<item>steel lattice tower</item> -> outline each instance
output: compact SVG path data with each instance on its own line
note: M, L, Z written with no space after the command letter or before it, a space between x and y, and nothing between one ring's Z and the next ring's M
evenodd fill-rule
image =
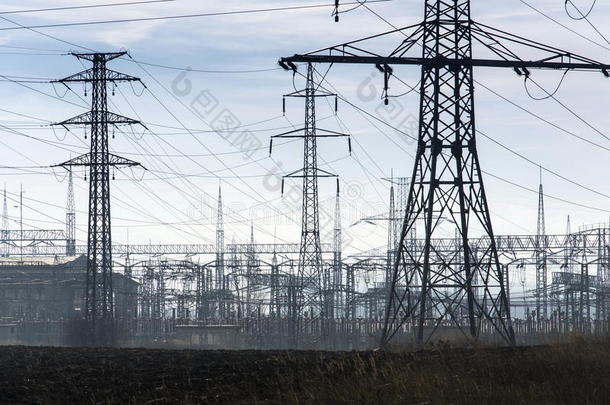
M547 247L545 225L544 200L544 195L542 181L542 176L540 176L537 222L536 247L536 315L538 322L542 319L547 319L548 315L548 289L547 274Z
M333 250L334 254L333 263L332 292L330 307L332 313L328 315L333 319L339 311L339 309L342 304L342 295L340 295L343 277L342 272L342 228L341 221L340 198L340 193L339 184L337 184L337 188L335 200L334 226L333 235Z
M85 315L89 329L88 344L111 344L114 338L114 313L112 279L112 254L110 196L110 167L138 166L136 162L109 153L109 125L130 124L140 124L140 122L108 111L107 104L107 87L109 83L125 81L140 81L136 78L106 68L107 62L125 55L125 51L117 53L79 53L73 55L82 60L92 62L92 68L57 81L67 86L71 83L82 82L91 86L91 110L75 117L56 124L66 127L70 125L84 125L90 127L90 152L58 165L69 170L74 167L83 166L89 168L89 205L87 270L85 296Z
M250 233L250 241L247 248L246 269L246 317L251 317L254 310L253 308L254 291L257 269L258 271L258 264L255 249L254 228L253 223L251 220Z
M302 212L301 245L299 256L298 272L299 280L302 284L298 288L298 294L304 294L306 290L313 290L313 294L310 293L309 297L319 297L318 299L324 300L322 289L321 271L322 259L319 223L318 178L317 147L316 131L314 67L309 63L307 70L307 77L305 93L305 124L303 141L304 147L302 177ZM313 313L315 303L315 298L298 303L310 308ZM323 307L314 309L321 312L320 317L324 319L327 315ZM318 294L316 290L321 290ZM300 297L299 301L304 300Z
M76 252L76 248L75 233L76 229L75 216L75 204L73 184L73 175L72 170L68 170L68 187L67 194L66 217L66 256L75 256Z
M3 250L2 254L5 258L9 256L10 244L8 240L9 238L8 234L9 228L8 208L7 201L7 195L6 186L5 184L3 194L3 200L2 223L2 230Z
M391 282L391 277L393 265L395 259L395 255L397 243L396 229L395 225L397 214L395 203L395 192L393 180L393 176L392 175L390 185L390 195L388 217L387 246L387 267L384 281L387 287Z
M224 229L223 210L222 201L221 186L219 185L217 213L216 244L216 290L222 290L226 288L224 269L225 265L224 261L225 257L225 244Z
M430 340L440 325L450 323L466 335L477 339L484 324L509 344L514 343L504 276L499 261L478 157L475 133L473 67L495 67L510 68L528 81L531 68L544 69L597 70L610 77L609 65L563 50L535 42L471 20L470 0L425 0L424 5L424 19L422 23L307 53L281 58L279 64L287 70L296 70L296 63L352 63L375 65L384 75L384 94L388 103L388 83L394 73L391 65L421 65L419 129L415 161L405 216L393 272L382 343L386 345L407 322L417 327L416 340L420 343ZM453 225L461 242L461 251L454 255L442 255L432 250L431 241L441 233L440 222ZM422 249L414 251L409 248L409 233L418 221L422 221L425 241ZM388 53L374 48L374 40L387 35L402 35L400 43ZM534 60L523 60L510 47L526 48L537 53ZM472 52L473 37L492 58L474 58ZM485 236L487 243L475 247L470 245L473 228ZM422 47L421 57L408 55L417 44Z
M508 322L508 304L497 254L486 197L482 181L475 141L473 79L472 66L445 66L437 65L422 68L418 146L407 205L406 215L398 247L397 262L392 279L391 301L397 300L401 305L388 306L390 313L386 321L385 335L389 338L405 317L413 319L417 326L417 342L427 340L440 321L455 316L452 311L466 303L469 331L470 336L478 336L479 323L482 318L489 319L507 340L513 341L512 331ZM472 59L469 1L426 1L422 58L435 59L451 58L458 60ZM435 255L431 250L431 240L438 232L439 222L444 215L451 218L458 231L463 251L463 263ZM425 244L422 252L412 252L407 244L407 235L421 218L425 232ZM490 238L489 246L483 246L478 256L473 255L469 240L471 226L480 226ZM419 295L415 302L409 302L407 311L403 314L404 295L397 287L401 285L407 290L412 287L415 276L419 282ZM483 293L478 295L472 281L476 279L485 280ZM413 264L414 271L398 272L400 263ZM461 325L461 320L452 319Z
M274 138L303 138L303 167L283 177L302 179L302 206L301 239L298 268L295 290L296 296L290 313L293 318L293 332L296 345L300 345L305 312L307 312L309 320L320 319L322 339L326 339L325 325L330 316L328 308L328 298L324 280L320 234L318 187L318 179L322 177L338 177L318 167L317 153L317 139L324 137L347 137L348 135L333 131L316 128L316 97L336 97L335 94L319 90L315 82L314 75L315 70L313 64L308 62L305 89L288 94L283 97L296 97L305 99L305 122L302 128L271 137L270 154L272 149L272 142Z

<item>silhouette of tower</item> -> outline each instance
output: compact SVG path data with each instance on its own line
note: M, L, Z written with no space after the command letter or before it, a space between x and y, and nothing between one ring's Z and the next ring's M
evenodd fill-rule
M343 291L342 284L343 280L342 267L342 237L341 214L340 206L341 206L339 183L337 181L337 187L335 201L334 226L333 237L333 251L334 255L333 266L333 273L331 291L331 302L329 303L330 311L329 317L334 319L337 313L339 313L344 298L341 293Z
M2 254L4 257L8 257L10 248L9 241L9 222L8 213L7 196L6 183L4 187L3 198L2 225Z
M536 241L536 311L537 321L548 318L548 302L547 263L547 244L545 227L544 196L542 181L542 169L540 169L540 178L538 198L537 228Z
M68 170L68 187L67 194L66 217L66 256L75 256L76 253L75 240L76 225L75 220L75 202L73 184L73 175L72 170Z
M281 58L278 64L288 70L296 70L296 63L368 64L380 70L384 77L384 99L388 103L389 80L395 75L391 65L421 65L419 130L413 175L392 277L391 293L388 300L382 344L387 344L408 322L416 325L416 340L420 343L430 340L443 322L449 322L465 335L478 339L484 323L507 343L514 344L514 339L503 272L500 265L477 152L474 107L474 67L496 67L509 68L528 81L531 69L598 70L608 77L610 66L570 52L535 42L477 22L471 18L470 0L425 0L424 5L424 19L422 23L307 53ZM439 254L432 248L432 241L441 236L440 222L455 229L461 245L461 253L454 258ZM423 221L424 241L422 249L410 250L409 235L417 221ZM385 52L378 50L381 36L404 35L398 46ZM473 38L489 53L498 59L472 57ZM481 230L487 243L473 247L470 242L473 229ZM534 59L524 60L513 48L525 48ZM419 56L411 56L417 44L424 49ZM374 50L368 44L378 45Z
M329 318L328 301L325 286L320 237L318 186L318 179L322 177L338 177L333 174L318 167L317 148L317 139L324 137L347 137L348 135L337 132L316 128L316 97L336 97L336 95L328 92L320 91L314 80L315 68L310 62L307 66L306 85L305 90L299 90L284 96L284 100L288 97L305 98L305 123L303 128L290 131L272 137L270 144L270 154L272 150L272 143L274 138L300 138L304 140L303 167L283 177L302 179L302 205L301 242L299 256L298 272L294 289L296 295L292 301L294 307L290 311L293 317L293 333L296 345L299 345L305 320L305 311L309 312L306 321L311 322L315 319L319 319L322 326L322 339L326 339L325 320Z
M68 86L70 83L83 82L91 87L91 110L85 113L56 124L66 127L73 125L82 125L90 127L90 152L58 165L69 170L74 167L87 167L89 171L89 202L87 272L85 294L85 317L88 323L88 344L103 345L111 344L114 338L114 302L112 280L112 253L110 197L110 169L116 167L137 167L139 163L120 157L109 152L109 126L140 124L140 122L108 111L107 104L107 85L125 81L140 81L137 78L107 69L107 62L125 55L125 51L116 53L73 53L76 58L93 63L93 67L55 82Z
M217 213L216 244L216 289L221 290L226 288L225 275L225 243L224 230L223 209L222 200L221 185L219 185Z

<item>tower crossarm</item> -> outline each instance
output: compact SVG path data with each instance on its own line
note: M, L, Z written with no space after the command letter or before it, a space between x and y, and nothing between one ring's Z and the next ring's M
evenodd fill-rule
M74 82L93 82L100 81L113 82L117 82L140 81L139 78L118 72L108 69L106 71L106 76L99 78L94 75L93 69L88 69L72 75L71 75L61 79L51 81L51 83L62 83L64 84Z
M90 152L64 162L57 165L53 165L52 167L62 167L66 168L73 167L85 166L89 166L93 165ZM137 166L144 167L139 163L134 161L111 153L109 153L108 156L109 157L108 161L107 166L120 167L133 167ZM98 162L94 164L98 165L102 163Z
M380 66L387 65L415 65L429 68L444 67L457 69L465 67L492 67L518 69L560 69L601 71L606 77L610 76L610 65L578 54L512 34L474 21L462 21L463 24L471 23L472 40L500 59L471 57L449 58L441 54L428 57L406 55L416 44L421 47L423 23L390 31L306 53L280 58L279 63L285 70L296 70L296 63L367 64ZM402 34L399 46L389 52L376 50L376 39L398 33ZM518 56L526 52L533 55L526 58ZM523 71L526 76L530 72ZM415 28L414 32L407 34Z
M358 56L321 55L297 54L296 55L280 59L281 62L285 62L304 63L308 62L315 63L327 63L338 64L342 63L375 65L379 64L386 65L413 65L422 66L430 68L441 67L449 67L453 68L468 67L478 67L517 68L549 69L554 70L563 69L576 70L603 71L605 76L610 70L610 64L606 64L599 62L584 62L576 60L566 55L561 56L559 55L555 58L564 60L502 60L467 58L459 59L440 57L431 58L411 57Z
M145 126L139 121L114 113L106 111L106 112L99 111L94 114L90 111L85 112L76 116L60 122L50 124L53 126L63 126L65 127L69 125L87 125L107 123L107 124L116 125L122 124L127 125L133 124L131 125L139 124Z

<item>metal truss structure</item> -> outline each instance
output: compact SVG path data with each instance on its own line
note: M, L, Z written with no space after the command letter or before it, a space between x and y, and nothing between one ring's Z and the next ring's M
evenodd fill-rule
M305 102L305 118L304 127L272 137L271 142L276 138L298 138L303 139L304 148L303 157L303 167L283 177L302 179L302 204L301 243L298 266L298 276L294 279L298 284L293 287L296 294L291 310L291 315L293 319L293 334L298 346L303 329L308 328L307 319L320 319L322 330L320 338L324 341L327 337L326 328L326 321L330 316L330 308L328 301L332 297L327 293L330 282L328 270L323 267L320 234L318 190L318 178L338 176L318 167L317 148L317 142L319 138L328 137L350 137L338 132L316 128L316 99L322 97L336 97L335 94L319 90L314 78L314 66L307 63L306 85L304 90L299 90L284 96L284 101L287 97L304 98ZM302 316L308 311L308 317ZM273 147L270 143L270 153Z
M385 102L388 103L388 83L394 73L393 66L410 65L421 67L419 132L411 185L393 271L382 344L387 344L408 323L417 327L417 342L422 343L430 340L447 319L466 336L477 340L485 325L491 325L499 339L508 344L515 344L503 271L500 264L478 158L474 114L474 67L509 68L529 78L531 69L597 70L606 74L610 66L563 50L537 43L473 21L470 12L470 0L425 0L424 5L424 19L422 23L316 51L282 58L279 64L287 69L296 69L295 63L368 64L377 67L384 75ZM450 256L439 255L432 247L442 221L450 221L459 237L459 248ZM410 233L418 221L423 221L424 241L421 250L410 247ZM375 39L402 36L397 47L389 51L376 49ZM473 229L481 229L486 238L477 239L479 243L488 242L477 249L473 244ZM473 57L473 44L481 46L491 57ZM518 55L524 51L534 53L534 59L525 60ZM418 45L422 50L420 56L410 56Z
M109 153L109 126L140 124L140 122L108 111L107 104L107 88L110 83L140 81L137 78L107 69L107 62L123 56L125 52L117 53L84 53L72 54L79 59L93 63L91 68L57 81L67 86L71 83L83 83L91 85L91 110L77 116L54 125L68 126L75 125L90 127L90 152L58 165L68 169L81 166L89 168L89 211L87 255L87 277L85 315L88 324L90 335L89 339L91 344L106 344L113 339L113 325L114 311L113 307L112 270L111 216L110 207L110 172L112 167L137 167L139 163Z
M303 312L306 327L296 332L291 328L295 295L294 286L298 284L298 250L282 258L275 253L252 254L252 249L230 254L225 267L226 289L217 289L215 261L174 260L150 257L132 265L132 274L142 288L138 298L140 317L158 324L154 333L173 334L173 329L161 321L172 321L176 324L208 325L213 326L234 325L257 342L255 347L355 348L364 341L371 347L384 331L386 304L389 292L385 279L387 268L386 251L384 248L345 257L338 264L336 254L323 257L322 264L331 276L326 291L334 297L326 301L332 316L324 319ZM608 332L610 308L610 226L604 225L581 230L569 235L545 235L542 243L536 235L496 236L498 259L505 278L516 337L519 342L541 342L546 336L577 331L584 334ZM549 281L547 315L538 315L536 308L538 295L535 283L540 267L546 270ZM462 248L461 238L432 239L431 247L439 257L448 260ZM397 338L417 341L417 324L405 324L397 332ZM485 238L472 240L473 255L476 259L491 242ZM481 334L487 337L498 335L492 323L481 324ZM438 328L459 331L448 314ZM548 247L543 268L537 256L540 243ZM424 238L411 241L417 249L422 249L427 242ZM462 316L465 325L468 319L464 309L457 309L454 317ZM527 289L520 290L519 285L523 276L529 280ZM480 284L473 290L478 299L484 292ZM294 332L302 338L295 343ZM441 305L431 299L430 305ZM327 339L318 339L324 332Z

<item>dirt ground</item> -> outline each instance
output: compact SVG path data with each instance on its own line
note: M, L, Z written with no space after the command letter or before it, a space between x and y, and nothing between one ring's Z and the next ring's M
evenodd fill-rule
M453 349L445 347L416 352L338 352L210 351L94 348L63 348L8 346L0 347L0 402L4 404L38 403L43 404L106 404L225 403L229 404L264 403L440 404L610 404L610 342L588 342L582 341L564 345L521 348L473 349Z

